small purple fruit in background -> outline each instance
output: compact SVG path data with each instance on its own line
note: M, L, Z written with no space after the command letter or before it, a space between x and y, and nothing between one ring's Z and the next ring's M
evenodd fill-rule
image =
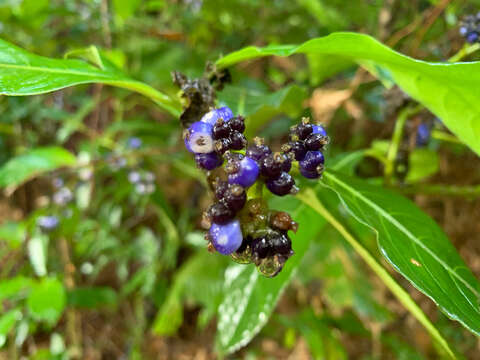
M196 164L201 168L207 170L212 170L222 165L223 162L220 156L215 152L210 152L212 153L204 153L196 154L195 157Z
M54 216L42 216L38 218L37 223L39 227L43 230L47 231L51 231L58 227L59 223L59 221L58 217Z
M127 144L129 148L134 149L139 149L142 145L142 141L140 138L136 137L132 137L128 139Z
M210 238L213 245L218 252L224 255L230 254L234 252L241 246L243 238L241 230L240 223L238 220L233 220L223 225L221 225L214 223L212 225L209 232Z
M478 41L479 39L479 33L478 33L474 31L468 33L465 38L468 43L472 44Z
M137 171L131 171L128 175L128 179L130 183L134 184L139 182L141 180L141 176L139 172Z
M416 145L419 147L426 146L428 143L430 139L431 135L431 130L429 125L425 123L422 123L418 126L416 136Z
M232 118L233 118L233 112L227 107L220 107L222 108L215 109L209 112L202 117L200 121L204 123L208 123L212 126L214 126L218 119L221 118L226 122Z
M213 126L207 123L198 121L194 123L190 126L186 132L184 142L186 147L189 152L194 153L211 153L214 149L213 130Z
M53 195L53 202L59 206L63 206L67 204L71 201L73 200L73 195L70 189L65 187L64 187L60 189Z
M255 160L245 155L238 163L238 170L228 175L228 180L230 184L236 184L240 185L245 188L246 188L254 184L258 177L259 173L259 167Z

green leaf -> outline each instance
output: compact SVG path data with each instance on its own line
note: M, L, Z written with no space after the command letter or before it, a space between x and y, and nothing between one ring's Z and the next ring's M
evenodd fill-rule
M417 148L412 151L409 156L409 168L407 176L405 180L408 183L414 183L427 178L433 175L439 171L439 162L440 162L438 154L434 151L428 149L422 148Z
M19 247L24 241L26 237L26 231L25 227L23 223L11 222L6 222L0 226L0 241L6 241L10 248L14 249Z
M33 281L32 279L21 276L17 276L10 279L5 279L0 281L0 301L6 299L10 299L21 295L24 291L30 287Z
M19 96L41 94L80 84L101 83L135 91L148 97L169 113L176 117L180 115L180 105L168 96L158 91L146 84L132 79L128 77L115 67L105 58L100 58L97 50L96 55L90 52L89 59L93 56L95 64L101 63L105 68L98 67L87 62L74 59L53 59L33 54L3 40L0 40L0 95Z
M62 314L66 303L66 294L62 283L56 279L52 278L45 278L33 286L32 290L27 299L27 307L31 315L35 320L44 321L53 326L58 320Z
M226 67L242 61L267 56L289 56L296 53L311 54L321 54L327 56L339 56L353 60L373 70L385 79L391 79L412 97L420 102L441 119L448 128L474 151L480 155L480 105L477 88L480 81L480 62L448 64L444 63L430 63L413 59L396 52L385 46L376 40L364 34L346 33L334 33L328 36L310 40L300 45L273 45L262 48L251 46L232 53L217 61L217 67Z
M72 290L67 293L67 299L68 305L81 308L98 308L104 306L108 306L112 307L116 306L117 302L117 294L112 288L108 287L96 287L79 287Z
M297 85L291 85L272 93L268 93L255 89L248 89L232 86L227 86L219 95L219 101L230 107L235 114L239 114L248 117L246 127L248 132L247 136L256 134L257 130L263 126L276 115L284 113L293 116L298 116L302 109L302 104L307 96L306 91Z
M229 266L225 274L224 298L219 308L218 317L217 346L220 352L228 354L233 352L246 345L261 329L266 323L285 288L289 283L308 248L311 240L320 230L325 223L321 218L320 220L314 211L294 198L276 198L274 207L290 213L293 219L299 223L299 229L297 233L291 235L292 242L295 255L289 259L281 273L274 278L267 278L261 275L253 265L244 265L236 264Z
M0 168L0 187L10 186L15 187L32 178L42 173L54 170L64 166L71 166L75 164L76 160L75 156L63 148L57 147L45 147L43 148L36 148L24 154L15 157L10 160Z
M15 324L17 320L21 319L22 315L21 311L18 309L13 309L11 310L6 312L0 316L0 348L2 347L10 330L12 329Z
M382 253L395 269L405 277L418 289L433 300L450 318L458 321L475 334L480 335L480 308L479 304L480 284L471 272L444 233L433 220L408 199L377 186L334 172L325 172L325 183L338 194L343 203L349 211L357 220L371 228L377 233L379 246Z
M332 225L334 226L336 230L342 234L345 239L353 248L357 253L367 264L384 283L388 288L397 298L426 329L450 358L455 359L455 356L448 343L426 316L421 309L413 300L409 295L391 276L387 271L368 250L367 248L349 233L344 225L333 215L325 207L320 201L320 198L325 199L324 194L317 194L310 188L296 196L307 204Z

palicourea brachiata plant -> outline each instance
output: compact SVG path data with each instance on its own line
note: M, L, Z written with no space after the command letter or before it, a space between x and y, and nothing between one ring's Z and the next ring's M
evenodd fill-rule
M186 149L195 155L196 165L205 171L209 187L213 194L214 202L203 214L202 223L207 230L206 237L209 249L231 257L236 262L246 264L253 263L263 275L270 277L277 275L294 252L288 231L296 232L299 226L288 213L270 209L262 196L264 187L277 196L295 195L299 190L291 173L293 169L298 169L301 175L309 179L319 179L324 171L324 150L329 141L326 131L321 125L312 124L308 118L303 118L301 123L291 128L288 142L282 145L280 151L273 151L262 138L256 137L249 143L244 135L245 127L245 117L235 116L229 107L220 107L209 111L185 129L183 136Z

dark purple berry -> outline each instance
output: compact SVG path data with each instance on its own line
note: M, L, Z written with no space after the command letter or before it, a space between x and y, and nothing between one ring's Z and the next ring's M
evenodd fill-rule
M317 170L311 171L309 171L301 167L300 168L300 172L305 178L312 179L316 179L320 177L322 175Z
M201 168L207 170L212 170L222 165L223 161L221 157L215 152L210 152L212 153L207 153L205 154L201 153L195 155L195 160L197 165Z
M284 156L284 160L282 164L282 171L287 173L291 170L292 164L292 163L291 159L287 156L283 154L281 155Z
M328 142L328 138L321 134L317 133L318 134L313 134L309 135L305 141L305 146L308 151L317 151L323 149L324 147Z
M219 224L224 224L229 221L232 220L235 214L234 213L226 204L221 201L211 205L208 211L208 213L212 221L213 222Z
M246 156L238 162L238 166L235 172L231 172L228 177L229 184L236 184L240 185L245 188L246 188L254 184L258 177L259 173L259 167L255 161L251 157Z
M185 134L184 142L186 147L189 152L196 153L209 153L214 150L213 145L213 139L212 135L213 131L213 126L209 124L199 121L192 124L188 129Z
M213 245L218 252L224 255L230 254L236 251L241 246L243 238L241 230L240 223L238 220L233 220L225 224L221 224L213 223L209 231L210 238Z
M229 137L230 141L230 149L235 150L239 150L243 149L246 145L247 141L244 135L238 131L234 131Z
M245 129L245 118L241 116L236 116L229 121L228 124L231 130L237 131L241 133L243 133Z
M274 179L278 178L281 174L283 170L284 166L284 162L289 160L284 154L278 153L274 153L265 157L260 161L261 169L261 174L268 179Z
M291 152L294 154L295 160L299 161L303 160L306 154L307 150L303 141L292 141L287 144L288 151L286 152Z
M224 195L223 200L227 206L235 212L240 211L245 205L247 198L245 190L242 186L238 185L232 185L225 191Z
M229 150L231 145L231 142L229 138L221 138L223 139L216 140L214 144L214 148L217 153L222 154Z
M273 254L279 255L283 255L288 256L292 255L291 241L287 235L285 233L281 232L275 232L269 236L269 240Z
M262 144L254 144L256 145L249 146L247 150L246 151L246 156L247 156L253 159L258 162L259 161L266 156L272 153L271 149L266 145Z
M313 132L313 128L312 124L308 123L302 123L296 126L295 132L298 137L300 140L304 140Z
M275 195L284 196L290 193L292 189L292 188L295 184L295 182L292 176L286 172L283 172L278 179L273 179L275 180L270 179L266 181L266 185L269 190Z
M253 239L251 245L252 255L257 258L262 259L266 258L269 254L270 250L270 245L266 237L263 236L258 238Z
M218 121L215 125L213 129L213 138L216 140L228 137L231 131L229 126L226 122L222 121Z
M416 145L420 147L427 145L430 139L431 134L431 130L429 125L425 123L421 123L418 127L417 129L416 138Z
M318 166L324 164L324 157L321 151L308 151L304 159L305 160L303 160L299 162L300 168L302 168L308 171L316 171Z
M206 123L210 124L212 127L216 124L217 120L221 118L222 119L226 122L232 118L233 116L233 112L227 107L223 107L221 108L212 110L203 116L200 121Z
M219 200L224 198L225 194L229 187L229 186L228 182L224 181L218 181L215 187L215 197Z

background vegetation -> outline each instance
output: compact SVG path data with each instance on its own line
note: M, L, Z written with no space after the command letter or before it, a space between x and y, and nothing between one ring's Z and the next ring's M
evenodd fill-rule
M298 44L342 30L368 34L401 53L430 62L477 59L478 45L465 46L457 25L462 16L476 13L478 2L455 0L286 1L228 0L94 0L90 1L0 0L0 65L10 62L13 43L31 53L59 59L66 53L70 64L93 71L101 83L80 85L29 97L0 96L0 258L0 359L210 359L225 356L248 359L397 359L478 358L480 325L478 308L479 246L479 166L478 85L480 70L477 64L441 67L411 61L396 55L369 38L341 33L302 47L270 48L262 53L241 52L223 56L250 45ZM306 115L325 125L332 139L324 183L338 191L351 212L347 211L333 192L314 182L302 184L306 191L297 196L274 200L275 208L289 210L304 230L292 239L296 253L278 279L263 279L253 267L235 265L228 257L208 253L200 226L201 213L210 202L204 179L181 141L179 89L172 84L171 71L178 70L192 77L202 76L207 62L219 60L218 67L229 66L234 81L217 94L219 102L248 117L247 135L261 134L275 147L284 142L290 126ZM11 68L0 69L1 94L28 95L64 87L61 76L34 78ZM60 226L52 232L42 231L37 223L42 216L58 216ZM411 226L407 234L387 220L400 210ZM128 181L131 171L140 171L146 182L142 189ZM417 135L421 125L433 130L426 144L419 146ZM421 245L437 249L441 261L430 260ZM398 194L406 195L437 222L438 226ZM447 235L469 268L464 267L443 232ZM268 54L283 55L250 61L237 62ZM29 65L46 64L40 59L31 59ZM358 177L352 183L341 172ZM351 192L337 184L355 185ZM132 138L141 140L141 146L132 145ZM381 254L395 264L396 272ZM451 321L443 312L460 321Z

